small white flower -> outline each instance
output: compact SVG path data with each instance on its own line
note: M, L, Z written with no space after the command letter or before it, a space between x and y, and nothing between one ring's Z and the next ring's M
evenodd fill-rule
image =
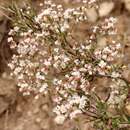
M14 31L17 31L15 32L19 31L20 28L17 26L15 26L14 29Z
M117 72L112 72L111 76L114 78L116 78L120 77L120 74Z
M41 6L43 6L43 3L38 4Z
M8 42L12 42L13 40L12 36L11 38L10 36L7 40Z
M78 77L82 76L81 75L79 71L75 71L70 74L77 77Z
M70 118L72 119L76 118L77 114L81 114L83 112L80 110L76 110L70 113Z
M59 115L54 119L56 123L60 125L64 123L65 119L66 119L64 115Z
M47 90L48 85L49 84L45 83L40 87L39 91L40 93L45 92L46 88Z
M36 75L37 80L38 79L45 80L45 79L44 75L41 75L40 72L37 72Z
M102 68L103 68L107 65L106 62L105 62L102 60L101 60L98 65Z

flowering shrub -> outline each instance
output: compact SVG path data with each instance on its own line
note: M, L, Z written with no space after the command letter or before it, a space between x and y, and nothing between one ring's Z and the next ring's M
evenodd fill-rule
M128 124L128 119L122 108L127 98L129 87L129 82L123 77L122 72L127 67L120 62L117 61L123 59L123 48L118 38L118 32L116 25L118 19L111 16L111 17L104 18L95 24L89 22L87 14L88 8L94 7L94 8L98 9L98 3L95 7L95 1L88 3L84 1L83 6L65 9L60 5L53 4L51 1L45 1L43 8L38 14L34 13L31 7L24 9L20 9L13 5L10 9L13 15L14 20L12 22L13 27L9 33L8 43L10 44L10 48L15 52L9 64L8 64L12 71L11 75L15 77L19 88L19 91L26 95L34 94L36 99L41 95L50 96L54 106L52 110L56 115L55 122L59 124L63 124L65 120L77 118L79 114L84 114L87 118L87 122L93 122L93 126L97 129L110 129L117 130L123 124ZM100 79L107 80L111 83L107 86L110 90L109 94L103 100L96 90L98 86L93 84ZM76 30L78 33L78 26L84 24L82 23L90 24L87 34L81 39L79 35L77 35ZM108 110L111 109L116 110L116 114L112 114L114 113ZM98 44L103 40L103 46Z

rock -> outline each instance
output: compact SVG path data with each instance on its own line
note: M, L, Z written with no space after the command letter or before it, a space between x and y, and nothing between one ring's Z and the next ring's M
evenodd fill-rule
M107 39L104 37L99 37L97 42L98 48L99 49L103 49L107 44Z
M130 0L124 0L125 6L128 11L130 11Z
M39 124L42 120L40 119L42 118L37 118L36 117L35 122Z
M114 7L114 3L112 2L104 2L100 4L99 9L99 16L102 17L106 16L112 11Z
M45 104L42 106L42 110L46 112L48 111L48 106L49 105Z
M98 17L97 13L95 9L96 8L91 8L87 9L87 15L90 22L96 22L96 21Z
M127 104L125 107L125 112L129 117L130 115L130 104Z
M33 114L38 114L39 112L39 108L37 107L33 110Z
M14 103L16 99L16 88L14 84L11 80L0 79L0 114L2 114L9 106L10 105Z

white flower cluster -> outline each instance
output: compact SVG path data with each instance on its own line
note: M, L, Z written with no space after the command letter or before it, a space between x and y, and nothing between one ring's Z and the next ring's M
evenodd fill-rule
M81 2L85 4L87 3L89 5L96 3L98 0L64 0L65 3L73 2L74 3L81 3Z
M9 36L8 41L11 47L11 48L15 49L17 53L13 55L12 59L9 65L12 71L12 75L16 77L19 89L24 95L28 95L34 93L37 95L42 94L46 94L51 91L54 103L56 106L53 111L55 112L57 116L55 120L59 124L63 123L66 118L75 118L77 114L81 114L86 108L88 101L87 95L91 89L90 81L91 83L92 78L98 74L105 75L115 75L121 76L112 67L117 65L114 62L117 56L120 51L120 44L116 43L108 42L108 45L102 49L96 49L97 45L96 39L100 35L104 35L108 37L116 33L108 31L110 30L114 31L115 18L111 17L104 21L99 26L95 26L91 28L92 34L89 38L85 39L84 42L74 40L74 35L72 32L72 24L78 24L82 22L87 22L87 15L86 17L87 6L77 7L78 8L65 9L60 5L53 4L49 1L45 1L45 8L35 17L35 21L39 26L40 29L35 31L31 29L24 32L20 31L20 27L15 27L9 32ZM15 35L19 33L19 40L18 42L14 40ZM98 29L101 33L96 33Z
M115 25L117 21L117 19L113 17L108 17L110 18L105 18L104 22L103 23L101 22L100 24L93 27L92 26L93 30L92 28L93 32L94 33L99 33L101 35L110 34L108 35L113 35L117 33L117 31Z
M110 105L114 105L112 106L117 105L122 105L122 104L127 97L127 90L126 86L125 88L126 84L125 82L121 80L116 80L118 81L113 81L110 87L111 89L110 97L108 101L109 106Z

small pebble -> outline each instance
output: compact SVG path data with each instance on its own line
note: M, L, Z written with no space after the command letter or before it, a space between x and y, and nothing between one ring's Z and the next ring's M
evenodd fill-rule
M127 104L125 107L125 112L129 117L130 115L130 104Z
M99 11L99 16L102 17L109 15L109 13L113 10L114 6L114 3L112 2L104 2L100 4Z
M35 122L38 123L42 122L41 121L41 118L36 118Z
M125 6L128 11L130 11L130 0L124 0Z
M35 114L39 113L39 108L35 108L37 109L34 109L33 113Z
M87 9L87 15L90 22L96 22L96 21L98 17L97 13L95 9L96 8L89 8L91 9Z

